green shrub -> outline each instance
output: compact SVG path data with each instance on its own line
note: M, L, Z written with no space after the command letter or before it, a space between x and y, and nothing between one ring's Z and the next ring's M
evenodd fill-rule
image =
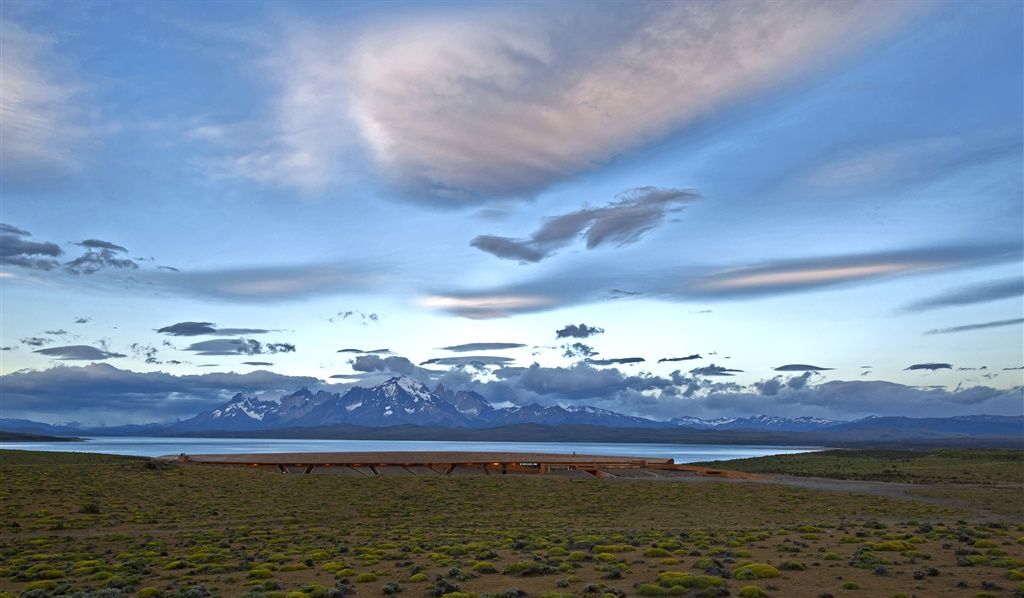
M371 572L365 572L361 573L354 578L357 583L363 583L372 582L377 580L377 575Z
M321 570L331 574L335 574L339 571L346 568L344 564L336 561L333 561L325 563L321 566Z
M794 571L802 571L807 569L807 566L803 563L799 561L793 560L787 560L780 564L778 568L781 570Z
M25 588L27 590L45 590L50 591L55 590L58 586L57 582L50 580L41 580L28 583Z
M596 545L592 547L592 553L617 553L630 552L636 550L635 546L624 544L610 544L606 545Z
M259 568L255 568L249 571L248 576L251 579L267 579L273 577L273 572L267 569Z
M734 569L731 574L733 578L743 580L772 578L781 576L779 572L774 566L761 563L750 563Z
M644 551L643 556L650 558L665 557L669 557L673 555L667 550L660 548L651 548Z
M496 573L497 570L493 563L486 561L479 561L472 566L472 570L477 572L484 573Z
M847 590L856 590L861 589L859 585L853 582L844 582L846 583L842 584L841 588Z
M429 579L427 575L423 573L416 573L407 580L412 583L420 583L428 581Z
M541 575L557 572L556 568L534 561L517 561L508 565L503 569L502 573L508 575L518 575L522 576Z
M737 595L741 598L763 598L769 595L766 591L759 587L750 585L752 586L746 586L740 589Z
M477 593L456 591L443 594L442 598L479 598Z
M292 591L287 593L286 593L284 598L312 598L304 592L298 591Z
M914 550L913 545L908 542L904 541L891 540L882 542L867 544L867 545L871 550L880 551L891 551L898 552Z
M151 587L146 587L139 590L136 594L139 598L155 598L160 597L161 593L159 589Z

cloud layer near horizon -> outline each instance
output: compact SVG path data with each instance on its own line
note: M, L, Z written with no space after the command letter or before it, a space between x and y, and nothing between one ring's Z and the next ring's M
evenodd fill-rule
M776 384L756 384L747 389L730 382L721 383L702 377L715 373L696 370L689 375L676 372L666 378L649 374L627 374L615 368L597 368L584 364L568 367L497 367L492 380L478 381L465 368L457 367L447 372L422 369L403 358L368 356L357 359L356 370L371 375L407 374L429 384L443 383L446 387L477 391L492 402L518 405L582 403L648 418L745 416L755 414L849 418L877 415L927 414L936 417L975 414L1019 415L1024 390L1021 386L1002 390L981 386L952 390L922 388L881 381L829 381L809 385L811 371ZM191 416L199 411L215 407L236 393L289 393L302 386L327 388L320 379L258 371L245 374L217 373L178 376L161 372L143 373L120 369L104 363L15 372L2 377L5 393L5 417L21 417L52 421L53 414L90 423L138 423ZM340 375L334 378L358 381L367 377ZM332 385L328 390L344 390L350 384Z

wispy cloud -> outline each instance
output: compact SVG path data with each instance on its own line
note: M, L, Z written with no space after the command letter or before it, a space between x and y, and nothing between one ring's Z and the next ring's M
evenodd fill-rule
M1015 243L987 245L971 244L921 247L850 255L815 256L735 266L718 266L682 263L662 266L658 271L634 268L630 265L602 264L576 265L518 283L487 289L438 292L421 301L424 306L471 318L498 318L599 301L610 284L625 282L644 292L645 297L673 301L743 300L836 288L906 277L1021 261L1023 248Z
M931 335L936 334L942 334L953 333L1000 327L1024 324L1024 318L1015 318L1002 320L963 325L953 327L929 330L925 334Z
M622 4L597 12L581 3L495 14L495 10L379 29L361 40L353 50L352 104L356 121L378 164L404 187L454 202L482 197L526 195L689 124L715 110L805 71L824 57L855 46L878 30L881 22L898 19L901 8L871 3L798 5L687 2Z
M526 345L521 343L505 342L477 342L443 347L440 349L455 352L465 352L495 350L505 350L525 347Z
M520 5L513 9L481 5L454 14L444 11L414 21L381 19L374 28L365 31L292 23L272 52L259 61L278 91L261 138L233 151L223 126L204 126L197 136L224 144L225 155L209 166L215 173L318 192L352 172L351 164L366 156L392 184L412 197L459 203L499 197L526 196L693 123L716 110L806 72L829 57L854 49L909 11L906 6L861 2L806 5L691 2L619 4L597 12L584 4Z
M3 139L0 149L0 175L6 187L49 185L56 179L77 169L79 165L77 151L85 133L76 99L81 90L71 83L69 73L59 67L53 39L26 29L9 20L0 20L0 52L3 56L3 67L0 71L0 135Z
M65 346L50 347L33 351L32 352L56 358L62 360L84 360L95 361L116 358L125 357L125 355L86 345L71 345Z
M158 291L195 297L243 302L271 302L303 299L316 296L353 294L379 290L386 276L379 268L370 268L361 264L336 263L248 267L185 272L152 271L136 276L150 288Z
M962 306L1024 296L1024 277L983 283L954 289L910 304L903 308L905 312L921 312L940 308Z

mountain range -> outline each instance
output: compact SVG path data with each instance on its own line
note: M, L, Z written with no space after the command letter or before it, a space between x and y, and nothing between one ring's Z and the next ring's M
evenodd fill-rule
M75 425L54 425L24 420L0 419L0 430L17 433L59 435L227 435L276 435L287 432L299 437L339 434L381 435L373 429L404 429L411 435L424 430L462 430L513 429L536 434L536 427L582 430L586 429L631 430L629 437L650 437L652 441L663 441L687 431L699 437L717 438L722 433L762 434L756 438L779 442L800 436L803 441L867 437L886 440L905 438L980 437L1022 438L1024 418L986 415L943 418L871 417L850 421L803 417L790 418L762 415L740 418L705 419L681 417L666 421L657 421L584 405L544 406L537 404L497 408L477 392L449 389L440 384L432 390L422 383L402 375L370 388L355 386L343 393L314 392L305 387L279 398L269 399L238 393L219 407L176 422L97 428L87 428Z

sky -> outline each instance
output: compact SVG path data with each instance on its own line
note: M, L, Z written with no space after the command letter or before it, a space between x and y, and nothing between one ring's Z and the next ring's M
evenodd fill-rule
M213 407L239 391L269 397L307 386L339 391L401 375L481 392L496 404L587 404L657 419L765 414L850 419L869 416L1022 415L1024 376L1024 16L1020 2L612 2L490 3L12 2L0 4L0 417L105 425L173 420Z

